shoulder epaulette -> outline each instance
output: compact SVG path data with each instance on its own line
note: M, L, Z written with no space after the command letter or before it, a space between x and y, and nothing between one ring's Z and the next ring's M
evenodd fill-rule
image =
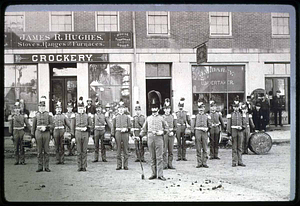
M252 118L252 114L249 114L249 118Z
M50 114L48 115L53 116L53 113L51 112L48 113Z
M227 114L226 118L231 118L231 114Z
M28 115L26 114L24 114L24 118L28 118Z
M72 112L71 118L75 118L76 115L73 113Z
M194 115L192 115L191 118L196 118L196 116Z

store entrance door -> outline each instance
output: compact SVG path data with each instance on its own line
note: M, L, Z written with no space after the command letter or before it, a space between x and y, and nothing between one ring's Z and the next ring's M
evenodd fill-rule
M50 99L51 97L50 106L50 110L54 115L55 113L55 107L57 102L60 101L62 104L62 112L67 112L67 103L73 101L71 102L75 103L77 99L77 72L76 63L74 64L50 64L51 77L50 88Z
M172 104L171 85L171 79L146 79L146 96L151 90L155 90L160 92L161 93L162 101L162 107L163 105L164 101L167 97L168 98L171 100L171 105L174 105ZM151 112L149 108L148 100L148 96L146 97L147 109L147 116L151 114Z

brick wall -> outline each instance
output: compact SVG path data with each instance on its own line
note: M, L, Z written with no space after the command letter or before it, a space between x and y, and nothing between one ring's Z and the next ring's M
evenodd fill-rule
M79 11L81 12L74 12L74 31L79 32L92 32L96 31L95 24L95 12L93 11L87 11L89 12L83 11Z
M49 13L47 12L26 12L25 15L25 31L28 32L45 32L49 31Z
M119 12L120 29L120 31L128 32L132 32L133 31L132 22L132 12L130 11L121 11L123 12Z

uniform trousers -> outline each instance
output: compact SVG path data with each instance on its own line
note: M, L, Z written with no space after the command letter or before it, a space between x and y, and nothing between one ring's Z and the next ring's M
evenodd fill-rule
M213 158L217 158L218 156L219 145L220 135L220 127L218 126L216 127L211 127L210 132L210 157Z
M56 160L60 163L64 163L64 145L63 143L65 130L63 129L54 129L53 134L55 143L56 155Z
M124 168L127 167L128 167L128 146L129 136L128 132L121 133L123 132L120 131L116 131L115 138L116 138L117 152L117 168L121 168L122 166L122 162L121 153L123 149L123 160L124 158L123 164Z
M151 162L152 176L161 177L163 176L163 135L159 136L154 135L152 134L148 134L148 147L150 154Z
M142 138L141 138L138 140L135 139L134 141L136 152L137 159L141 159L141 161L144 161L144 146L142 140ZM134 133L136 137L139 137L140 131L141 130L135 130Z
M95 151L94 156L94 160L97 160L98 162L99 156L99 140L100 142L101 152L101 156L102 160L106 160L106 151L104 143L104 137L105 131L104 129L102 130L95 130L94 135Z
M43 169L43 165L45 169L49 169L49 149L50 135L50 131L45 131L43 132L39 130L36 130L35 135L37 147L38 168L39 169Z
M199 130L195 130L195 141L197 157L197 166L206 165L207 165L207 161L208 157L207 155L208 141L208 136L207 132L206 132ZM202 153L201 155L201 151L202 149Z
M87 149L89 138L89 133L86 131L81 131L77 130L76 129L75 134L77 149L77 157L78 169L85 169L87 166Z
M274 118L276 128L277 126L277 117L279 114L279 125L282 125L282 110L276 110L278 109L274 110Z
M242 149L243 153L248 154L248 147L250 135L250 128L248 125L243 131L243 138Z
M163 159L164 167L174 167L172 166L173 156L173 150L174 140L174 136L170 136L167 134L165 134L164 137L164 143L163 141L164 146L163 155ZM168 152L168 156L167 154Z
M238 130L234 128L232 128L232 164L243 164L242 159L242 147L243 135L243 131Z
M24 134L25 134L23 129L21 130L14 129L13 131L14 147L14 151L15 159L16 163L19 163L19 159L20 159L20 163L24 163L25 161L25 157L23 144L23 140Z
M184 134L186 127L185 125L178 125L176 132L177 143L178 149L178 159L182 159L186 158L186 141L184 135Z

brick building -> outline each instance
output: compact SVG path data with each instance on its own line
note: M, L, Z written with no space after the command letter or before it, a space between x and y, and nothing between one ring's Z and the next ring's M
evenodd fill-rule
M289 13L227 12L194 12L172 11L168 12L124 11L113 12L93 11L76 11L56 12L5 12L5 101L6 105L12 105L16 99L25 99L28 110L37 110L37 104L41 96L45 95L49 101L47 106L50 111L54 111L54 104L59 98L65 107L68 101L76 101L82 95L85 101L89 96L94 99L97 95L104 105L108 103L114 104L122 98L132 114L136 101L140 101L142 110L146 115L147 107L146 93L155 88L161 92L163 98L171 98L173 110L177 110L177 105L181 97L185 97L185 109L191 113L196 111L198 98L203 98L208 106L209 99L213 98L224 116L228 113L229 107L237 94L242 101L256 89L264 89L267 94L273 94L279 89L286 103L283 122L289 124L290 72L290 40ZM198 64L196 59L197 48L203 49L205 60Z

